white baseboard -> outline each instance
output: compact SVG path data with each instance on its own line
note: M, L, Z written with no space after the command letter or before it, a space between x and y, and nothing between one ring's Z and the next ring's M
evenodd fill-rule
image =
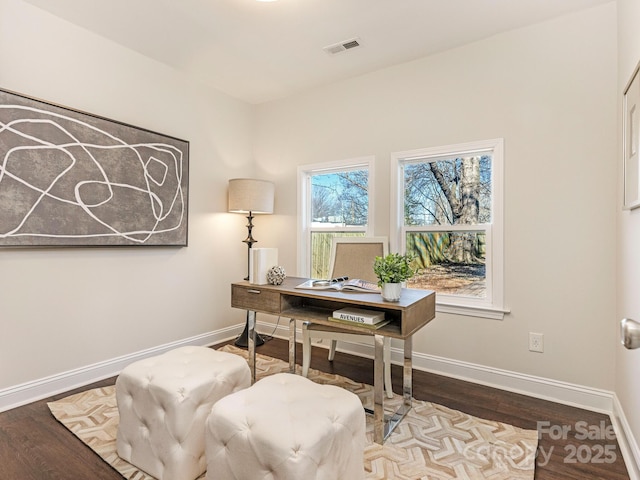
M610 415L616 433L616 437L624 458L630 480L640 480L640 449L631 430L621 405L616 395L614 393L614 406L612 414Z
M4 411L64 392L107 378L117 375L127 365L135 361L157 355L175 348L189 345L208 346L228 340L235 337L241 333L243 326L234 326L152 348L61 373L22 384L0 390L0 412Z
M413 353L413 365L416 369L463 380L533 397L567 405L607 414L611 413L613 409L613 392L551 379L496 368L420 353ZM392 351L392 361L402 362L402 350Z

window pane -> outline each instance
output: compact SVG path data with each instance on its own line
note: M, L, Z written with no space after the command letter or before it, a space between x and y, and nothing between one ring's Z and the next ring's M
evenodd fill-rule
M312 175L311 180L311 214L313 226L366 226L368 215L368 170L356 170L335 173Z
M329 277L331 243L333 237L364 236L365 232L311 232L311 278L320 279L328 279Z
M404 225L452 225L465 224L469 225L486 224L491 222L491 155L480 154L427 162L408 163L404 167Z
M407 287L429 289L442 294L486 298L486 234L482 232L459 232L443 231L441 232L412 232L406 234L406 252L417 257L416 264L422 271L407 283Z

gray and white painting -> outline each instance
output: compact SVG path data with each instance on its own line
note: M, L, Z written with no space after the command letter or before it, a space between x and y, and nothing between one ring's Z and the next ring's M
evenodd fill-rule
M187 246L188 142L95 116L79 112L0 90L0 246L161 245Z

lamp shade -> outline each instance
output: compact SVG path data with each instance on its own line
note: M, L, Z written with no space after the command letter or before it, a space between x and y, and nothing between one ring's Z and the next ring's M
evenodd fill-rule
M251 212L255 214L269 214L273 213L275 187L273 183L264 180L240 178L229 180L228 191L228 211L234 213L242 213Z

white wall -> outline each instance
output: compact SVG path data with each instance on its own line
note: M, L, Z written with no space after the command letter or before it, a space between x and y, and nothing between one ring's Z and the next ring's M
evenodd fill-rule
M617 316L613 327L617 328L620 319L627 317L640 321L640 209L630 211L622 210L622 160L621 142L622 138L622 123L620 119L618 132L619 144L618 156L616 158L619 171L619 188L617 197L618 241L618 289ZM618 0L618 93L620 112L618 119L622 118L621 101L624 89L640 59L640 3L635 0ZM635 439L640 439L640 412L637 408L640 404L640 350L626 350L616 341L616 393L624 414L622 421L626 421ZM636 462L640 466L640 451L635 440L630 440L631 446L636 456Z
M505 139L506 218L505 299L512 313L500 321L441 314L414 338L414 348L418 352L609 390L613 390L615 289L616 132L616 15L615 2L582 12L503 34L452 51L397 66L257 107L255 156L259 166L277 180L282 230L291 233L278 238L283 263L295 265L296 173L297 165L372 155L376 156L375 235L389 235L389 165L391 152L501 137ZM545 334L545 353L528 352L528 331Z
M242 323L243 312L230 309L230 282L244 277L246 247L241 241L246 234L244 217L226 213L227 178L249 175L254 167L251 149L252 112L249 106L183 78L173 70L72 25L19 0L0 0L0 87L190 141L189 248L6 249L0 250L0 388L11 386Z

